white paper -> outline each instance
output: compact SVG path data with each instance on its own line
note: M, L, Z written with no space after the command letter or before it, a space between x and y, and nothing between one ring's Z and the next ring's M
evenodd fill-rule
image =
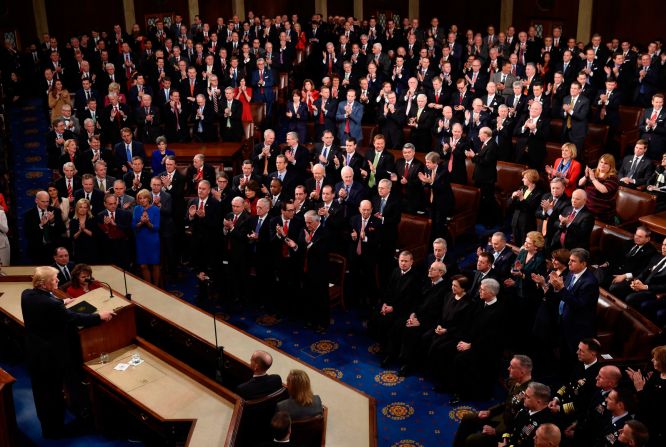
M130 365L125 363L118 363L114 368L114 370L123 371L124 371L129 368Z

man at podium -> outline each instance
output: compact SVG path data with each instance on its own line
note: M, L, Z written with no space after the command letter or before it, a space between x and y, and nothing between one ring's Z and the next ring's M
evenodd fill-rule
M68 336L78 327L94 326L113 317L114 313L110 311L100 311L94 314L77 313L66 308L63 301L55 297L53 293L58 287L58 270L53 267L36 267L33 279L33 288L24 290L21 297L21 305L26 332L27 365L31 378L36 411L41 424L43 436L47 438L58 438L66 436L64 421L65 404L63 394L63 387L67 373L74 368L74 356L69 351Z

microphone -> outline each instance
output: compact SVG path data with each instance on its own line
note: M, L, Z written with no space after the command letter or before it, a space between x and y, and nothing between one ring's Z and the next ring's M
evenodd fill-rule
M214 335L215 339L216 360L215 371L215 379L218 383L223 384L223 376L222 374L224 366L224 350L223 346L219 346L218 342L217 329L217 316L222 314L222 312L218 312L213 314Z
M123 269L123 274L125 293L125 298L130 301L132 300L132 294L128 293L126 277L126 272L124 268Z
M110 295L109 296L110 299L113 298L113 292L111 287L108 283L94 279L93 277L88 277L90 278L86 278L85 281L87 283L91 283L96 282L104 285L107 286Z

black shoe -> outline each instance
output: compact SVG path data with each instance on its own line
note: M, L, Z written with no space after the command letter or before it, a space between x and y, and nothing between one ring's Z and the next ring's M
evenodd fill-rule
M398 372L398 376L403 377L408 376L410 372L410 369L408 365L402 365Z
M458 394L453 394L448 403L450 406L457 405L461 402L460 396L456 395Z

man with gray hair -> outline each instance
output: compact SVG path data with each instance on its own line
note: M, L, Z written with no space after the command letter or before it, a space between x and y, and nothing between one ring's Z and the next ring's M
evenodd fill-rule
M416 101L417 107L411 109L410 113L407 117L407 126L411 127L410 140L419 152L428 152L432 147L432 129L435 123L435 115L432 109L427 107L427 95L418 93Z
M511 427L503 434L502 439L508 445L522 446L533 445L535 435L538 428L541 425L555 422L556 416L550 411L548 407L551 391L548 386L538 382L531 382L525 391L523 401L523 407L518 413Z
M227 87L224 92L225 98L220 105L220 131L223 141L240 142L243 137L242 112L242 103L238 100L234 98L234 87Z
M577 189L572 193L571 200L571 207L567 207L560 215L554 226L555 230L551 244L551 249L564 248L570 249L577 248L589 248L591 234L594 227L595 217L589 210L586 205L587 199L587 192L583 189Z
M498 281L492 278L482 279L479 289L480 302L470 318L470 322L456 346L456 352L450 363L451 367L451 384L454 394L451 400L452 404L459 402L461 398L487 399L490 395L497 376L504 345L505 305L496 298L500 290L500 285Z
M276 157L280 154L280 150L277 144L275 136L275 131L272 129L265 129L263 133L263 142L258 142L254 147L252 159L253 164L254 174L262 176L268 176L269 173L276 171Z
M508 392L504 402L477 413L468 413L464 415L455 436L453 444L454 447L463 447L467 445L482 445L486 441L490 444L489 438L493 440L492 445L496 444L495 439L501 436L511 426L522 406L522 397L532 381L532 375L533 363L530 357L516 353L511 360L508 367L509 377L507 384Z

